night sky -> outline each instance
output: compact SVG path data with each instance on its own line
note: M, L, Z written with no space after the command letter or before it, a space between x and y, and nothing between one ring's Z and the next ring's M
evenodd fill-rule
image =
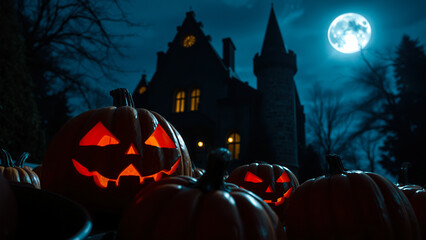
M113 30L123 34L133 33L136 35L122 40L122 44L126 45L125 53L129 56L121 61L124 68L133 71L119 77L126 88L133 91L144 71L149 79L154 75L158 51L168 51L168 42L172 41L177 32L176 27L181 25L185 17L185 13L191 9L195 12L196 21L202 21L204 34L211 36L213 48L222 56L222 39L228 37L232 39L236 47L236 72L242 81L247 81L252 87L256 87L256 79L253 73L253 57L261 49L272 2L280 27L286 47L294 51L297 55L298 70L295 79L302 104L306 104L309 100L309 91L315 82L330 88L353 92L351 88L346 88L356 75L356 71L365 65L361 60L361 53L345 54L341 53L332 48L328 42L327 31L330 24L340 14L351 12L361 14L369 21L372 28L372 37L365 49L365 54L368 59L374 62L374 52L392 53L404 34L408 34L412 38L419 39L422 44L426 43L426 0L344 0L291 0L271 1L249 0L205 0L201 1L191 0L173 1L175 0L141 1L132 0L126 3L123 7L131 20L142 25L140 28L134 28L130 30L123 28Z

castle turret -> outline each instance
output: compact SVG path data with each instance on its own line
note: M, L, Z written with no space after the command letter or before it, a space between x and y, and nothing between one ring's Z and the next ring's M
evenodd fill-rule
M261 105L260 103L261 113L262 133L259 134L260 141L266 145L265 149L270 159L264 159L264 160L284 165L292 169L297 171L298 167L298 152L296 99L297 93L293 77L297 71L296 62L296 55L291 51L287 51L279 27L273 8L272 7L260 55L256 54L254 58L254 72L257 78L257 87L262 96Z

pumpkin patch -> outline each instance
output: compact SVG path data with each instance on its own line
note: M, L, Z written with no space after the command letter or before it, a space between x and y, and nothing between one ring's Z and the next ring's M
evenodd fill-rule
M152 184L139 192L128 207L123 216L118 232L118 239L172 239L181 240L204 239L218 239L229 240L234 239L257 240L266 239L270 240L281 239L286 239L285 233L276 215L268 205L256 195L237 186L223 181L226 167L231 160L230 154L227 149L219 149L210 154L205 173L199 180L187 176L170 177Z

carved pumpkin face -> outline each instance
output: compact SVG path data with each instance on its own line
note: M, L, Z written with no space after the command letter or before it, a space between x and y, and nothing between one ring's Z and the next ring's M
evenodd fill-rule
M188 151L182 138L172 125L159 114L145 109L126 106L110 107L92 110L81 114L65 124L52 141L43 161L42 184L43 188L66 196L77 201L91 211L121 212L123 208L136 192L149 183L170 175L192 175L192 169Z
M100 121L91 129L84 136L79 142L79 146L83 148L83 153L85 147L93 147L88 151L103 151L108 145L112 149L116 147L118 151L122 151L123 156L120 158L129 164L118 164L118 167L124 166L117 176L105 177L103 173L96 169L90 170L73 157L72 162L77 172L86 177L92 177L96 185L102 188L106 188L109 186L118 187L122 177L132 177L141 184L143 184L148 180L158 181L164 176L170 176L175 172L181 160L178 151L173 151L177 154L171 158L176 158L176 161L171 165L169 169L162 169L156 172L145 172L149 175L142 175L140 170L146 169L140 166L142 162L137 160L144 158L138 153L140 152L133 142L128 145L130 146L120 146L120 140L111 133ZM152 133L144 142L145 146L142 148L146 150L144 153L157 150L155 148L176 150L177 148L175 144L161 126L159 123L157 125ZM88 155L84 154L81 159L84 159ZM92 160L82 160L88 162ZM125 152L121 150L126 149Z
M233 183L243 188L251 191L263 199L263 201L269 205L277 214L282 220L283 218L287 200L295 189L299 186L299 182L293 173L285 167L276 164L258 163L251 163L253 164L241 166L232 171L226 181Z

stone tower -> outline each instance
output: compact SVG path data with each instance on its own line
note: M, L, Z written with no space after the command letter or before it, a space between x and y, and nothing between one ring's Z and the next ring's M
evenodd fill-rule
M297 71L296 60L296 56L293 51L286 49L273 8L272 7L260 55L257 53L254 58L254 73L257 78L257 87L262 96L260 107L261 125L263 132L260 136L259 142L264 143L264 148L268 158L266 161L284 165L297 172L299 166L298 161L298 128L297 124L298 100L297 92L293 77Z

